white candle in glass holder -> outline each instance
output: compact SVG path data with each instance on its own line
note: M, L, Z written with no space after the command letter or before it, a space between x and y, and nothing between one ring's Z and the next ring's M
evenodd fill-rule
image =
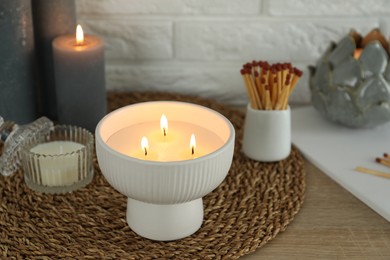
M41 184L47 186L61 186L70 185L78 181L79 158L76 152L86 146L79 143L70 141L51 141L53 142L41 143L30 149L30 152L41 155L38 160L40 171Z

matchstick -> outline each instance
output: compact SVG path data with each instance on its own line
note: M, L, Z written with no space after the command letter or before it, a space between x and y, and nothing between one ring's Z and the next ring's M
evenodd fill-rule
M271 101L270 92L267 88L266 93L266 110L272 110L272 106Z
M254 95L255 103L256 103L257 109L261 109L262 107L260 99L259 94L255 86L255 84L251 76L249 74L247 75L250 86L250 87L252 90Z
M271 95L272 107L274 107L276 106L277 98L277 89L278 87L277 82L276 71L273 69L272 68L270 75L270 87L272 91Z
M286 78L285 84L284 88L285 88L286 95L285 95L283 100L282 101L282 107L283 109L287 109L288 103L288 99L290 95L291 91L290 92L291 84L291 79L290 81L291 76L289 73Z
M244 84L247 90L247 92L251 107L255 109L259 108L258 107L256 103L256 102L253 91L252 90L249 81L248 83L248 78L246 74L246 70L244 69L243 69L240 71L243 79L244 80Z
M289 70L289 65L288 63L284 63L283 65L282 63L282 82L283 84L286 80L286 78L288 74Z
M294 75L292 81L290 91L290 95L291 93L295 88L297 84L298 80L299 80L303 73L303 72L298 69L294 68Z
M262 94L261 99L264 105L266 101L266 81L264 77L263 76L260 80L261 94Z
M390 160L388 160L380 158L376 158L376 162L377 162L388 167L390 167Z
M280 98L282 89L282 66L279 64L276 65L277 73L277 79L278 85L277 83L278 89L278 99Z
M359 172L368 174L382 177L387 178L389 178L390 180L390 174L388 173L378 171L358 166L354 169Z

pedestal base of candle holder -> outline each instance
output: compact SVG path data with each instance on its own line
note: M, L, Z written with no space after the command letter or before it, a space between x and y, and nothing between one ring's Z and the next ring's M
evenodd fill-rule
M201 227L203 220L203 203L202 198L191 201L186 203L165 205L147 203L128 198L127 207L127 221L131 229L140 236L153 240L162 241L168 241L180 239L189 236L197 231Z
M87 175L85 178L70 185L56 186L47 186L41 185L36 182L35 182L29 178L25 175L25 181L28 187L33 190L39 192L53 194L62 194L74 191L84 187L90 183L93 178L94 174L94 170L91 170Z

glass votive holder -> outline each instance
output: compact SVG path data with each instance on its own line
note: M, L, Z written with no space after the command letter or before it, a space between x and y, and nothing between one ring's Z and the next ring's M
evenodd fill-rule
M247 107L244 127L243 144L242 149L245 155L252 159L263 162L271 162L283 160L288 157L291 151L291 113L289 105L286 110L261 110L253 109L249 104Z
M28 140L21 151L21 157L25 181L28 186L35 191L47 193L65 193L73 191L85 186L93 179L93 165L92 160L94 145L94 136L88 131L80 127L64 125L57 125L47 134L38 134Z

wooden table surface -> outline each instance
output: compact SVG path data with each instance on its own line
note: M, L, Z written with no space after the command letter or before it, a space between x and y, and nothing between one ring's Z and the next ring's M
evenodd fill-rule
M271 241L253 253L241 258L245 260L266 259L390 259L390 223L348 192L310 163L306 161L306 194L304 203L300 211L284 232L280 233Z

